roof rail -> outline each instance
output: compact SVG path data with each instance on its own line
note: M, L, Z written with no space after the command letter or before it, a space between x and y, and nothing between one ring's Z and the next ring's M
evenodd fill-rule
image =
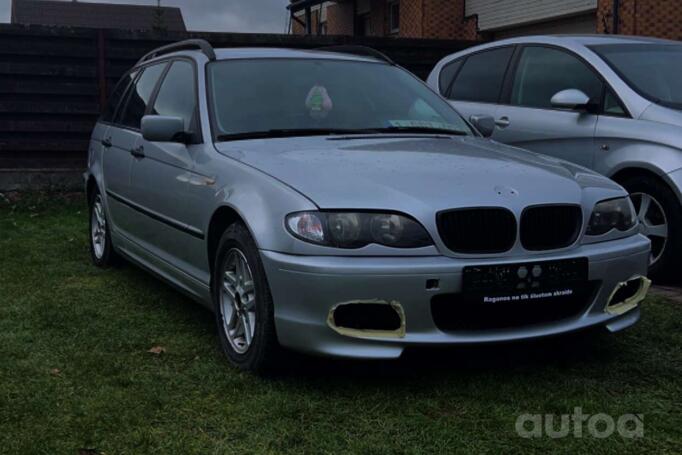
M360 45L337 45L333 46L329 46L317 48L316 50L328 52L342 53L372 57L392 65L396 65L396 63L389 57L385 54L373 48Z
M216 60L216 54L211 44L207 41L203 39L189 39L191 40L186 40L160 47L151 51L142 57L138 62L139 64L161 55L177 51L197 49L202 51L210 61Z

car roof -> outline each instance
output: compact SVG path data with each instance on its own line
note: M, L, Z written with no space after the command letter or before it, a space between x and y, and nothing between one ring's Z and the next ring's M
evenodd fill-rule
M559 43L588 46L607 44L679 44L679 42L675 41L656 38L639 36L613 35L600 35L596 34L592 35L586 34L582 35L559 34L555 35L535 35L519 37L496 41L495 44L515 44L532 42L533 43L546 43L561 44Z
M219 61L245 59L271 59L275 58L340 60L373 63L386 63L378 58L370 56L366 56L334 51L279 48L249 47L244 47L240 48L215 48L216 60ZM199 57L203 56L202 52L193 50L182 50L161 55L157 57L145 61L144 64L175 56L186 56Z

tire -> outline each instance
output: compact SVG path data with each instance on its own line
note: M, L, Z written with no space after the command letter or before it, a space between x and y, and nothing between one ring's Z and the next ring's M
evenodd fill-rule
M218 331L222 348L229 361L238 368L258 374L268 374L277 370L277 362L282 356L275 329L273 301L259 252L253 239L243 223L239 222L230 226L221 237L217 251L212 280L212 294ZM238 261L246 261L239 266Z
M116 265L120 263L120 258L115 251L113 245L109 227L109 223L104 206L103 198L97 188L89 197L89 226L90 252L92 261L95 266L102 268L107 268Z
M649 275L656 281L673 279L675 272L679 273L680 259L682 252L682 208L673 191L665 184L654 178L643 176L635 176L625 180L621 183L631 195L641 223L643 227L643 234L647 235L652 241L652 256L650 262ZM642 213L643 200L647 197L652 198L647 213ZM667 239L659 236L661 229L662 223L666 223ZM662 211L662 216L655 213Z

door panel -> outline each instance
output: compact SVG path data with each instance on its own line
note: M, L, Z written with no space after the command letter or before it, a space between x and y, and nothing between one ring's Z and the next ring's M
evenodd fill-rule
M104 185L107 195L107 203L111 220L115 230L119 231L125 235L130 235L134 226L134 222L136 215L122 200L129 199L131 194L130 183L130 174L132 163L132 157L130 153L140 139L139 133L116 127L109 127L105 135L104 143L109 145L103 145L103 171Z
M598 75L578 57L567 51L553 47L529 45L520 50L512 75L505 87L504 104L499 107L496 119L497 127L492 138L501 142L571 161L587 167L593 167L595 150L593 142L598 116L590 112L600 105L604 84ZM590 100L590 106L580 111L554 108L551 101L554 94L567 89L576 89L585 93Z
M495 104L470 102L456 101L450 101L451 105L467 120L470 120L472 116L479 115L491 116L495 119L499 106Z
M594 144L594 137L598 116L591 114L567 111L537 109L509 106L500 106L497 111L496 118L497 126L492 138L500 142L563 159L591 168L593 164L595 151Z

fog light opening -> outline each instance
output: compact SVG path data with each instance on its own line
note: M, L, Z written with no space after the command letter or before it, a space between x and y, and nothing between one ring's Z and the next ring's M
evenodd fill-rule
M327 321L328 325L339 334L355 337L384 337L401 338L405 336L406 328L405 316L403 308L398 301L370 300L364 301L352 301L337 304L330 310Z
M614 289L608 301L606 308L606 312L615 315L621 315L635 308L646 296L651 285L651 281L645 277L639 276L618 284Z

